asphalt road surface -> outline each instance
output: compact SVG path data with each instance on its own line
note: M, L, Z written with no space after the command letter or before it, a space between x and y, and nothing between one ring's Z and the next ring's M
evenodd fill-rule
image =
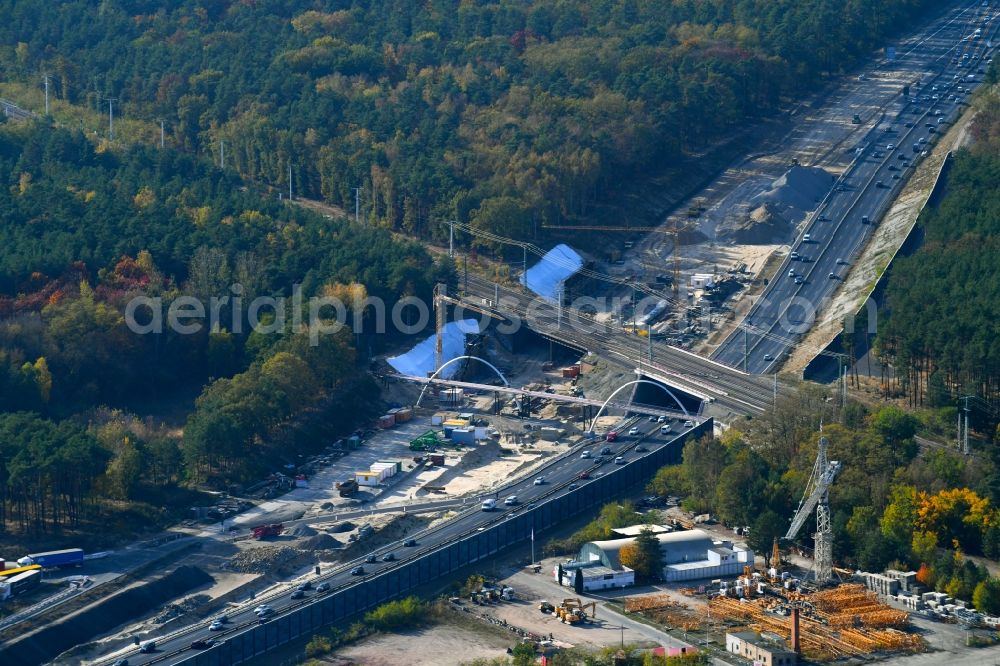
M915 164L959 115L973 88L981 83L1000 24L997 10L975 1L949 12L909 45L902 46L897 61L886 67L913 73L909 98L899 97L854 149L856 159L809 221L791 253L744 320L713 355L712 359L753 374L767 374L773 371L796 342L809 330L817 313L832 296L881 217L912 172ZM878 85L878 70L866 75L859 85Z
M308 603L316 596L326 594L315 590L316 585L325 582L335 589L347 586L418 556L427 550L453 540L490 522L504 520L537 502L570 492L589 481L578 477L586 471L593 478L616 467L615 458L622 455L624 465L641 464L648 453L634 450L641 445L653 452L667 445L701 421L693 417L690 428L681 420L672 420L670 434L661 434L660 429L665 424L653 423L638 417L632 417L619 424L618 429L623 433L616 442L595 441L589 444L578 444L564 454L554 459L532 476L510 484L499 491L497 506L494 511L483 511L478 504L436 527L411 535L418 545L406 548L400 541L373 551L378 563L370 564L360 558L321 575L307 578L313 586L302 599L291 599L291 593L305 578L289 583L287 590L263 595L227 612L229 620L224 631L211 632L207 621L155 639L156 647L153 653L141 654L134 646L125 647L94 664L112 664L118 659L126 658L131 666L146 664L172 664L190 655L192 641L218 639L259 623L253 609L264 603L273 608L272 620L286 611ZM600 449L607 445L612 451L598 463L597 457ZM512 495L517 496L517 504L507 507L503 500ZM393 553L396 561L383 563L381 558L388 553ZM364 575L354 575L350 572L357 566L364 567ZM633 436L623 434L633 427L638 428L640 434ZM589 450L594 457L583 459L580 453ZM543 484L534 483L540 477L544 478Z
M693 396L718 404L724 408L739 414L763 412L773 402L773 388L771 383L692 353L666 344L626 333L616 325L609 325L595 321L587 313L577 309L565 308L560 312L553 304L518 290L503 287L471 274L462 283L471 305L497 311L517 320L542 335L584 352L589 351L629 368L638 368ZM652 346L652 362L648 352Z

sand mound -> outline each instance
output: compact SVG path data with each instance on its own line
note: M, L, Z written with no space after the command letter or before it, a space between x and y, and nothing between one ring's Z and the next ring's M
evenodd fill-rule
M327 534L322 534L311 537L303 542L301 546L301 550L321 550L336 549L342 547L341 542Z
M308 537L315 536L318 532L313 528L304 524L302 525L297 525L285 532L285 534L296 537Z
M757 195L751 199L751 205L755 207L762 204L772 204L780 210L791 208L801 213L805 213L814 209L823 198L833 185L834 177L823 169L818 167L810 167L794 166L781 177L773 182L771 189Z

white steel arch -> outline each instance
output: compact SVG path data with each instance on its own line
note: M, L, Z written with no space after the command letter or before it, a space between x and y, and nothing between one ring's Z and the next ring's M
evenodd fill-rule
M690 415L678 397L664 385L649 380L641 379L637 379L625 383L615 389L605 401L593 419L594 423L600 417L607 406L617 393L630 386L638 384L649 384L658 387L666 392L678 405L686 417Z
M465 359L470 359L478 361L486 365L493 370L508 388L510 385L508 381L499 369L489 362L477 356L463 355L452 359L444 363L433 373L429 379L433 380L437 377L439 373L449 365L457 361ZM414 407L419 407L427 388L432 384L428 383L424 385Z

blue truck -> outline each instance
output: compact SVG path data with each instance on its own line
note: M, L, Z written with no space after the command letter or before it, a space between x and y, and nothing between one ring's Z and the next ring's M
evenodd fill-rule
M32 564L38 564L44 568L72 566L82 564L84 560L84 551L79 548L61 550L30 554L25 557L18 560L18 564L24 566Z

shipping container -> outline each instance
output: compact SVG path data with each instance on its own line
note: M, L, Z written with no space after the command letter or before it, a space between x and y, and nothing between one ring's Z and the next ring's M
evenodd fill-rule
M411 408L401 408L396 412L395 417L397 423L402 423L409 422L412 418L413 413Z
M456 418L452 418L443 422L442 426L455 428L456 427L465 427L469 426L468 421L461 419Z
M387 463L395 466L396 470L396 474L402 471L402 460L396 459L385 459L383 460L379 460L375 462L382 463Z
M355 434L348 439L348 445L350 449L358 449L361 444L361 438Z
M432 465L443 466L445 463L445 456L442 454L431 454L429 457L430 462Z
M431 424L438 426L442 425L450 416L445 413L437 413L431 416Z
M359 471L355 473L355 479L358 485L371 487L378 485L381 479L378 473L374 473L367 471Z
M452 430L451 438L454 443L459 444L475 445L475 433L474 429L466 428L456 428Z
M578 378L580 369L578 366L570 366L562 368L562 378Z

